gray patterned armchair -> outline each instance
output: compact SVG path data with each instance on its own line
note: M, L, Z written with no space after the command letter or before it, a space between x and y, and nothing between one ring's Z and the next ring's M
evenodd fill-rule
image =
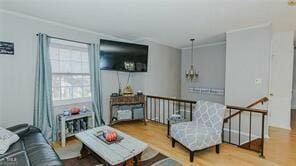
M174 147L176 141L186 147L190 152L190 161L193 162L194 152L210 147L217 145L216 146L216 153L219 153L220 145L222 142L222 129L225 111L226 107L224 105L216 103L205 101L197 101L195 109L193 113L193 121L187 122L178 123L171 126L171 130L172 146Z

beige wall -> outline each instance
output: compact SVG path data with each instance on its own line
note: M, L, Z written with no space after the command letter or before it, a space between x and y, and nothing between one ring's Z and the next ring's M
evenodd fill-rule
M0 12L0 39L4 41L10 41L15 43L15 56L0 56L0 125L5 127L20 123L32 123L33 117L34 90L35 70L37 51L37 42L36 33L41 32L54 36L81 41L94 43L99 42L100 37L113 40L121 40L111 36L89 32L79 29L42 20L20 15L16 15ZM145 93L162 95L167 96L180 96L180 86L179 72L180 66L180 50L147 41L141 41L149 45L149 64L147 73L136 73L132 75L131 82L135 90L141 90ZM109 99L109 95L113 92L117 92L117 81L116 72L112 71L102 71L103 106L104 110L103 114L106 121L108 121ZM120 73L122 80L126 80L128 73Z

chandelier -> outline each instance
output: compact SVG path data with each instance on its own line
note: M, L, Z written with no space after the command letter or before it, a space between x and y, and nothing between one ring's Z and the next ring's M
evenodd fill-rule
M195 39L190 39L190 40L192 44L191 47L192 45L191 50L191 64L188 70L186 71L185 76L186 80L188 80L192 81L197 79L198 78L198 74L195 68L194 69L193 60L193 43Z

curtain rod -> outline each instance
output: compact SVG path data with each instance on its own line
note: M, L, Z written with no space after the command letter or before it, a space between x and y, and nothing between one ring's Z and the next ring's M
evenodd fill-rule
M92 43L83 42L74 40L67 39L58 37L54 37L54 36L47 35L49 38L63 40L71 42L74 42L84 44L91 45ZM35 35L38 36L38 34Z

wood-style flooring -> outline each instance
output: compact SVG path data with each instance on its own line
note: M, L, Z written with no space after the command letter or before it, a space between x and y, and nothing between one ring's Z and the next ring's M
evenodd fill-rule
M294 109L292 110L291 111L291 128L295 130L296 130L296 110Z
M160 152L182 163L186 166L195 165L217 165L222 166L226 165L243 166L258 165L262 166L269 165L284 165L291 166L296 165L296 130L287 130L275 128L269 128L269 134L270 138L265 139L265 159L260 158L258 153L240 148L229 144L223 143L220 150L220 154L215 154L215 148L211 148L200 152L195 154L194 163L189 163L189 152L176 142L176 148L172 148L171 144L171 140L166 136L166 132L167 128L163 125L150 122L145 125L141 122L130 122L126 123L122 123L112 126L126 133L147 143L151 147ZM77 139L72 139L66 143L69 144L78 143ZM60 148L59 144L55 143L53 148Z

